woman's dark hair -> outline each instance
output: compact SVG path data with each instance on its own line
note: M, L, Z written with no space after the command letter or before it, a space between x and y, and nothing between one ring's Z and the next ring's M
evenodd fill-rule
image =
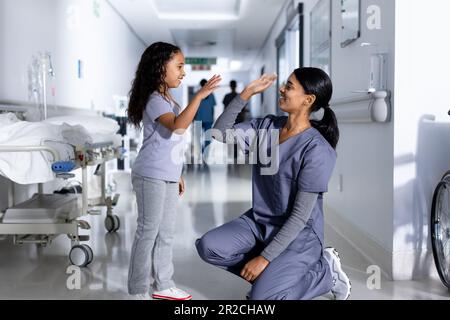
M148 47L144 52L141 57L132 86L129 94L130 98L129 104L127 112L129 120L135 127L140 128L143 117L143 114L150 96L153 92L162 90L163 95L166 95L168 88L164 81L166 72L165 66L173 57L177 53L181 52L180 48L171 44L161 42L157 42Z
M311 113L316 112L323 108L324 110L324 115L321 121L311 120L312 126L317 129L334 149L336 149L339 139L339 130L335 114L329 105L333 92L333 87L331 79L323 70L316 68L299 68L294 71L294 73L297 79L302 86L306 94L313 95L317 98L311 108Z

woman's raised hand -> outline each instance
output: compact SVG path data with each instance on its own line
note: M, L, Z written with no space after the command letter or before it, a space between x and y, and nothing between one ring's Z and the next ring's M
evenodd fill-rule
M214 75L205 85L205 86L200 89L197 94L201 99L205 99L206 98L218 88L222 79L220 75Z
M247 100L252 96L263 92L273 85L277 78L277 74L265 74L259 79L255 80L252 82L246 87L241 95L243 99Z

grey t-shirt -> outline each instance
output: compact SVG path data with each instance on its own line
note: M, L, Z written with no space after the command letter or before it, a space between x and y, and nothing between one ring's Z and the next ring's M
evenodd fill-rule
M180 180L183 164L183 159L184 141L182 136L171 132L156 120L161 116L168 113L173 113L178 117L181 108L165 99L161 94L155 92L151 94L143 116L144 139L143 144L135 161L133 166L132 171L140 176L172 182L177 182Z

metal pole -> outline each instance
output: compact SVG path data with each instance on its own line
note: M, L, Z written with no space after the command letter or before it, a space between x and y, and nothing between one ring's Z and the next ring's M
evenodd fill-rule
M47 118L47 102L46 91L47 93L46 86L46 74L47 72L45 60L44 61L43 78L43 95L44 113L44 120L48 119Z
M106 171L105 167L106 163L105 161L102 165L101 163L101 197L102 195L101 203L103 204L105 203L106 195Z
M87 171L87 166L84 164L83 163L82 170L82 214L85 215L87 214L88 200L88 190Z
M14 192L15 184L11 179L10 182L8 186L8 208L10 208L14 206Z

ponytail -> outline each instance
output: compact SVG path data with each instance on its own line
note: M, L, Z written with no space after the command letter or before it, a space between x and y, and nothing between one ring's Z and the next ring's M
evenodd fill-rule
M324 115L321 121L312 120L311 123L314 128L317 129L333 148L335 150L339 141L339 135L340 135L336 117L334 112L329 106L324 109Z

